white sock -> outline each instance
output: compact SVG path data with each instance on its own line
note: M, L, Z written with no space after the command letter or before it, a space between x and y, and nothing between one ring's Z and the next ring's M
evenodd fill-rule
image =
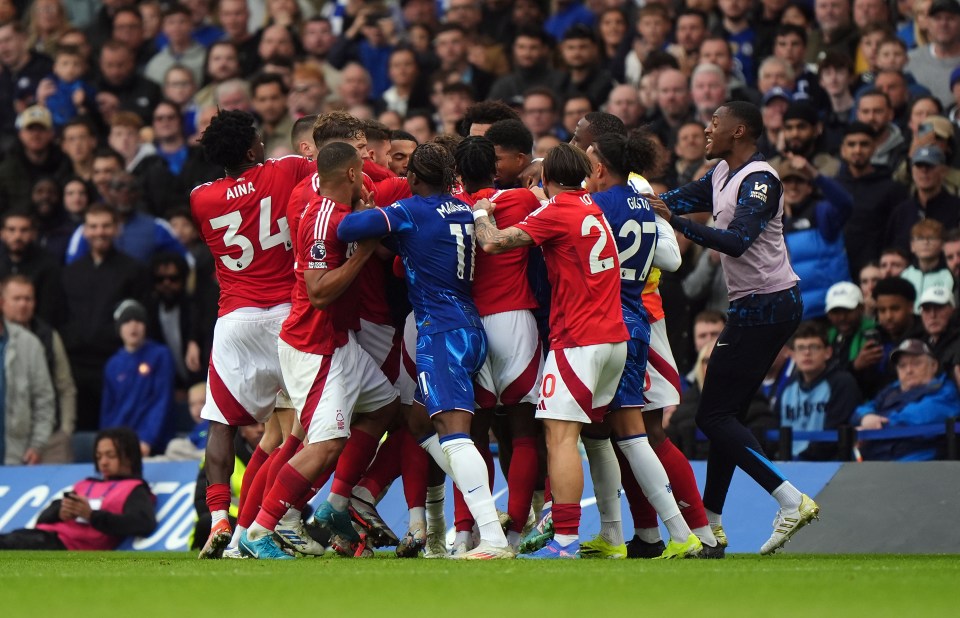
M289 508L285 514L283 515L278 523L279 525L288 526L295 523L303 517L300 510L293 508Z
M415 507L409 509L409 521L411 526L416 522L422 523L426 523L426 511L424 507Z
M461 545L465 545L468 549L472 548L472 531L468 530L466 531L457 531L455 535L454 543L454 547L458 547Z
M512 530L507 532L507 540L509 545L513 548L517 548L522 540L521 537L520 532L512 531Z
M328 503L332 506L335 511L342 512L346 510L349 504L349 497L342 496L334 493L330 493L327 499Z
M662 542L662 539L659 528L635 528L635 534L642 542L654 544L657 543Z
M356 486L352 492L352 496L362 501L372 505L376 502L376 498L372 494L367 488L360 486Z
M234 530L230 543L228 545L229 548L237 548L238 546L240 536L246 529L245 527L237 526Z
M508 543L501 527L489 485L486 463L470 438L465 436L448 438L442 443L442 449L449 463L453 478L460 489L471 514L478 526L481 539L496 547L505 547Z
M712 547L716 546L717 540L710 526L708 525L691 530L701 541L704 545Z
M609 542L614 545L624 544L623 536L620 494L621 480L621 474L619 464L611 442L607 439L594 439L586 437L581 437L589 463L589 467L600 516L601 526L600 534Z
M790 483L785 481L773 491L772 495L778 502L781 508L785 510L797 510L801 504L802 498L802 493Z
M247 529L247 536L249 540L253 541L258 540L272 533L272 531L268 530L265 527L255 522Z
M228 510L216 510L211 512L211 525L214 525L223 520L229 521L228 514Z
M721 526L722 524L721 520L722 514L712 512L708 509L704 509L710 526L713 527Z
M569 535L555 534L554 539L559 545L564 546L570 545L572 543L578 541L578 535Z
M453 477L448 460L442 447L440 444L438 435L434 433L420 442L420 446L430 455L447 476Z
M662 464L650 445L647 437L643 435L618 441L618 446L630 465L631 469L643 492L666 526L671 538L684 543L692 533L683 518L672 492L668 478Z
M427 488L426 501L425 505L426 511L426 521L430 524L439 524L440 527L445 528L445 515L443 511L445 495L445 485L444 484L433 486Z

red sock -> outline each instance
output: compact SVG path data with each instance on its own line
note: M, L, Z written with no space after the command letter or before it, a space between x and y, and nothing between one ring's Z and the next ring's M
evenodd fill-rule
M706 527L708 523L701 495L696 484L696 479L689 462L679 449L668 439L654 449L665 470L672 488L673 493L686 522L691 529Z
M314 481L312 485L297 502L293 504L293 507L302 512L306 506L306 505L329 480L333 474L334 467L332 466L322 472L318 478Z
M529 437L512 439L513 452L508 472L508 512L512 520L510 530L520 532L523 528L529 515L534 490L537 478L538 468L537 452L535 438Z
M425 507L429 470L429 456L406 429L401 429L402 449L400 461L402 474L404 494L409 509L420 507Z
M206 503L209 510L212 513L219 510L229 510L231 499L231 489L229 484L221 483L208 485L206 493Z
M458 487L454 483L454 508L455 530L458 532L472 530L475 522Z
M268 490L267 480L273 465L280 453L280 448L275 448L269 455L251 483L249 490L249 496L245 499L242 507L240 508L238 516L238 526L248 528L253 523L260 509L263 497Z
M556 534L567 535L578 535L581 513L581 508L579 503L572 503L568 504L554 503L552 508L554 529Z
M401 432L406 433L406 430L398 430L391 433L377 451L374 460L357 485L368 490L374 498L378 497L388 485L401 475L404 439Z
M347 498L351 496L353 488L370 465L377 451L378 439L360 430L354 430L347 441L337 463L331 493Z
M269 455L259 447L259 443L251 456L243 476L239 498L238 511L242 511L246 497L257 473L263 463L267 460Z
M287 511L291 505L298 501L301 496L308 491L311 485L310 481L289 464L285 464L278 473L274 485L264 499L259 513L256 518L256 523L271 531L275 528L279 520Z
M634 528L658 528L657 513L647 500L635 478L629 463L622 454L620 450L615 445L614 450L617 456L621 471L621 482L628 501L633 519Z
M269 473L266 480L266 492L270 491L274 485L279 472L289 461L302 445L301 440L290 434L280 448L274 451L278 453L276 458L271 465Z

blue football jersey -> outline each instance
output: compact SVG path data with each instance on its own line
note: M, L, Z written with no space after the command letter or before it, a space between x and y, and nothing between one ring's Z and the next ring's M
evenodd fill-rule
M469 206L450 195L423 197L415 196L401 200L383 209L392 235L397 241L399 254L402 258L409 290L409 298L414 310L419 333L426 334L442 332L464 327L483 327L472 297L475 254L474 220Z
M609 224L617 245L620 262L621 288L621 301L625 322L631 337L649 343L650 329L647 315L641 299L641 294L652 266L657 239L657 231L654 211L643 197L629 186L618 185L605 191L592 194L593 201L600 207Z

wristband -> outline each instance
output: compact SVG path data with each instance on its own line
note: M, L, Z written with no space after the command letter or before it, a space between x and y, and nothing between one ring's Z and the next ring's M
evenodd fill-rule
M472 214L475 221L480 218L483 217L487 217L489 216L487 211L483 209L477 209L479 210L474 210Z

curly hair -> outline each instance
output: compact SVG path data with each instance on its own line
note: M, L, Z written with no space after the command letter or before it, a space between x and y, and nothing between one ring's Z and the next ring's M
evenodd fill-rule
M250 113L243 111L233 111L221 110L212 119L210 124L201 137L200 144L207 160L225 168L233 168L239 166L243 161L245 154L250 148L256 134L255 119Z
M455 181L455 160L448 150L441 145L433 142L429 142L420 145L415 149L410 158L408 169L427 185L438 188L440 193L449 193Z
M493 142L484 137L475 136L466 138L458 144L455 152L456 170L463 182L482 182L489 181L496 175L496 154Z

